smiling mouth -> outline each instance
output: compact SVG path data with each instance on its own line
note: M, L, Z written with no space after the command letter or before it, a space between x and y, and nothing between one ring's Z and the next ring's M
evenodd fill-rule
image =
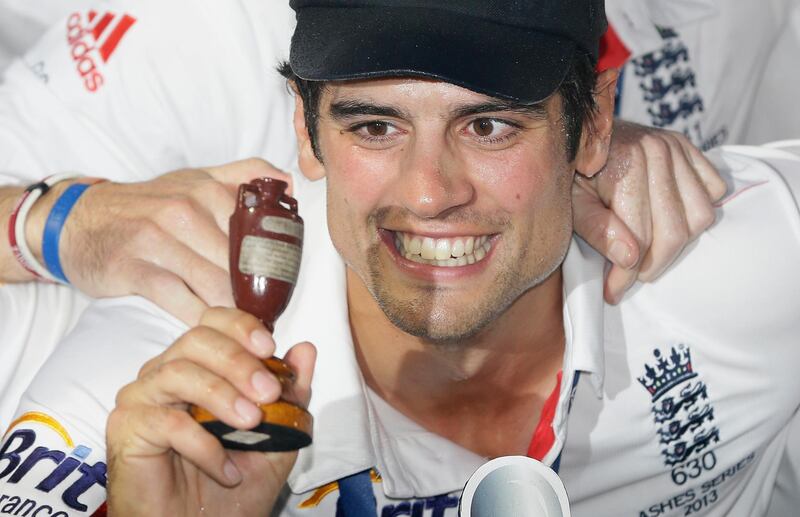
M487 255L493 243L488 235L480 236L469 236L433 239L435 238L396 231L394 235L394 243L399 254L409 260L419 263L444 267L456 267L474 264L483 260Z

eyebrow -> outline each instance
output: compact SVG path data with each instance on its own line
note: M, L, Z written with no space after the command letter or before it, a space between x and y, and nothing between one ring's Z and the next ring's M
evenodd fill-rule
M411 118L408 114L394 107L353 100L336 101L331 104L329 110L331 117L337 120L343 120L359 116L368 115L406 119Z
M480 103L461 106L454 110L454 115L459 118L486 113L501 112L510 112L536 119L544 119L548 115L543 102L531 103L525 103L513 101L497 100L496 99L489 102Z
M451 113L454 118L460 118L487 113L504 112L510 112L536 119L544 119L547 115L546 109L543 102L533 103L526 103L493 99L492 101L458 106ZM342 120L367 115L405 119L411 118L409 114L395 107L354 100L344 100L331 103L329 110L331 117L337 120Z

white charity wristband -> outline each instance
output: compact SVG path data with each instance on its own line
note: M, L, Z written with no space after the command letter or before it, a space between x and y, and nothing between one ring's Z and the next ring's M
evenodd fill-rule
M26 238L25 227L28 214L36 201L45 193L56 184L62 181L76 178L82 175L74 173L64 173L50 176L44 179L41 183L35 184L20 206L15 223L15 229L18 251L24 261L36 274L45 279L55 283L60 283L58 279L53 275L42 265L38 262L28 246Z

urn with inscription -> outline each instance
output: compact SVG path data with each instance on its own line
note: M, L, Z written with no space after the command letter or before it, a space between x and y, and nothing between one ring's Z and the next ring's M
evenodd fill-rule
M230 220L230 268L234 298L237 307L256 316L272 333L277 318L287 306L296 282L300 264L303 235L303 222L297 211L297 201L285 193L288 186L286 182L269 178L262 178L240 186L236 209ZM243 431L235 429L223 423L207 411L196 406L191 407L193 417L219 439L226 448L239 450L280 451L296 450L311 444L312 416L300 406L294 392L295 374L285 362L275 357L264 360L266 367L279 379L282 389L281 399L273 403L260 405L263 415L262 422L254 429Z

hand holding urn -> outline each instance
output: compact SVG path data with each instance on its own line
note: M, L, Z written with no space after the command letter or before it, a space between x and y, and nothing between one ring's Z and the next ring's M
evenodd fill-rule
M258 317L269 331L273 333L275 321L287 306L296 282L300 264L303 234L303 222L297 212L297 201L284 193L288 183L270 178L262 178L240 186L236 209L230 220L230 268L234 297L237 307ZM281 399L276 402L259 406L263 412L262 422L252 430L244 431L234 429L220 421L204 409L194 406L190 409L194 418L230 449L262 451L266 452L295 450L310 445L313 419L307 411L298 405L294 390L295 377L290 367L280 359L272 357L264 361L266 366L279 379L282 389Z

